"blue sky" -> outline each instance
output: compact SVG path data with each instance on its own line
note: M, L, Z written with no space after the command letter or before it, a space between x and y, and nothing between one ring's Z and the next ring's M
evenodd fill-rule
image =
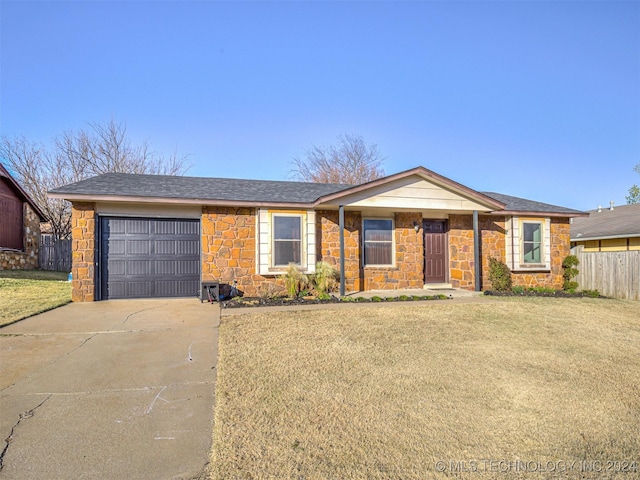
M634 1L271 2L1 1L0 132L46 142L59 132L87 127L87 122L124 121L133 142L148 140L155 151L190 153L191 175L289 180L292 159L311 144L328 145L343 133L360 135L387 156L384 169L389 174L421 165L475 189L504 193L580 209L590 209L613 200L621 205L629 187L640 180L632 168L640 162L640 2Z

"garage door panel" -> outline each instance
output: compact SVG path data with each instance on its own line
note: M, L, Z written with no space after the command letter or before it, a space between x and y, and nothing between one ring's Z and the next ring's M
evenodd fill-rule
M199 235L199 225L196 223L184 223L176 225L176 234L190 236Z
M148 235L150 232L150 228L152 224L152 220L144 219L126 219L126 233L135 235L136 234L143 234Z
M147 259L143 260L127 260L126 265L126 276L147 276L151 275L151 262Z
M177 273L176 268L176 260L155 260L154 263L155 271L156 275L174 275Z
M126 242L126 253L128 256L133 255L148 255L151 253L150 242L149 240L133 240L133 239Z
M176 242L177 255L196 255L199 251L199 240L184 240Z
M126 255L126 244L124 240L109 240L108 242L104 242L107 246L108 251L111 256L122 255Z
M199 274L200 264L198 261L177 261L176 264L176 273L179 275L192 275Z
M108 271L109 275L113 277L118 276L125 275L127 274L126 267L126 261L122 260L109 260L108 265Z
M155 255L176 255L176 242L173 240L155 240L154 245Z
M117 298L194 296L198 293L200 282L200 226L198 220L176 219L163 219L102 217L101 222L101 298Z

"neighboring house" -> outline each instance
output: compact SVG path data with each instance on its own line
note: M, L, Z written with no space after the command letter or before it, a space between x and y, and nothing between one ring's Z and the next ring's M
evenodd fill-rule
M579 273L574 279L582 289L599 291L603 295L617 299L640 300L640 204L634 204L614 207L612 202L609 208L599 208L589 212L588 217L573 219L571 226L571 237L572 253L577 256L579 263L578 267Z
M317 261L325 261L341 269L342 288L350 291L422 288L426 285L472 289L488 288L488 259L492 256L506 263L513 272L514 285L562 287L562 261L569 253L570 217L583 216L583 212L500 194L476 191L421 167L355 186L274 181L119 174L105 174L53 190L50 196L72 201L73 300L88 301L112 298L182 296L197 295L201 281L238 282L238 288L249 296L266 294L282 283L280 276L292 262L308 273L313 273Z
M614 251L640 250L640 204L633 204L614 207L612 203L609 208L600 208L589 211L588 217L576 218L571 223L571 246L583 246L585 252Z
M44 214L0 162L0 270L19 269L38 269L38 257L40 241L40 222L44 220Z

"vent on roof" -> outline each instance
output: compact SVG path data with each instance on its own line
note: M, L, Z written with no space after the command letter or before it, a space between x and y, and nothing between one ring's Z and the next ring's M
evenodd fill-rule
M609 210L612 211L614 210L614 201L610 201L610 206Z

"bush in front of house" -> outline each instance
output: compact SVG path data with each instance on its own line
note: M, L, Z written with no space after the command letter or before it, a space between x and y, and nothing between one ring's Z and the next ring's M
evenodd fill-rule
M489 261L489 270L488 277L493 289L498 292L508 292L512 290L512 281L511 272L506 264L490 256Z
M578 287L578 283L572 279L579 275L579 270L575 267L580 263L576 255L569 255L562 261L563 273L563 290L572 293L576 291Z

